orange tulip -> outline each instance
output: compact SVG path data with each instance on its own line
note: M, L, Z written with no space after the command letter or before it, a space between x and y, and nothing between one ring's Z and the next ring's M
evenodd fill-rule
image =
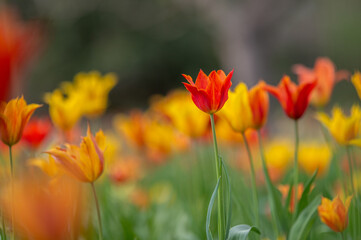
M286 199L288 195L289 189L289 185L279 185L278 188L279 191L281 192L283 200L287 200ZM294 187L292 187L290 201L289 206L289 210L291 213L294 212L295 204L295 191ZM299 183L297 189L297 200L300 200L302 196L303 190L304 192L304 187L302 183Z
M344 231L347 227L348 223L348 211L352 196L347 197L347 198L344 204L337 195L332 201L328 199L323 197L322 200L321 204L318 208L318 212L321 220L324 223L334 231L336 232L340 232Z
M208 76L201 70L200 70L195 84L190 76L183 74L183 75L189 83L183 83L187 90L191 93L193 102L199 109L208 114L212 114L220 110L228 99L228 91L232 84L231 79L233 74L233 70L226 76L222 70L212 71Z
M252 112L253 123L253 127L254 129L258 129L262 128L265 124L267 120L269 107L269 98L267 93L264 89L265 84L266 85L264 81L260 81L257 85L250 89L248 94L249 96L249 101Z
M102 131L99 131L95 137L92 134L88 125L87 135L81 142L80 146L65 144L66 148L64 149L58 147L50 150L46 152L55 158L64 168L66 170L79 180L83 182L88 182L93 183L102 174L104 165L104 158L103 151L99 147L99 142L103 141L104 134L102 134Z
M317 83L317 81L315 78L313 81L302 83L298 86L290 80L289 76L285 75L281 80L280 84L276 87L268 85L264 85L264 89L270 93L275 96L280 103L285 113L292 119L296 120L301 118L308 106L310 94L311 94Z
M0 131L1 139L7 146L12 146L18 142L21 138L24 129L34 111L42 105L32 104L27 105L27 104L23 97L11 100L7 103L3 102L0 103Z
M304 83L311 82L315 79L317 79L317 83L315 89L312 93L310 99L311 104L317 107L322 107L326 105L329 101L332 93L333 88L338 79L345 79L349 75L347 71L341 71L337 72L334 64L329 58L323 57L319 57L321 58L317 58L313 69L310 69L300 64L296 64L293 68L293 72L298 75L298 79L300 83Z

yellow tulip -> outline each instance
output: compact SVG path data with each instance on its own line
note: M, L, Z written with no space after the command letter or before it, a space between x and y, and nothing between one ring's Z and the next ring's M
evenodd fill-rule
M49 113L52 120L55 126L64 131L68 131L72 129L76 123L80 120L83 114L83 106L85 102L80 94L74 93L66 95L59 89L57 89L50 93L45 94L45 101L49 106Z
M20 98L12 99L8 103L4 102L0 102L0 133L1 139L3 143L9 146L13 146L15 144L21 139L24 129L30 118L34 112L38 108L42 105L34 104L27 104L23 97Z
M360 99L361 99L361 74L358 70L357 72L355 72L353 76L352 75L351 80L355 88Z
M244 83L239 83L236 88L234 92L230 91L228 100L220 111L218 115L222 118L226 119L234 131L241 133L243 133L249 128L253 127L253 119L252 112L249 100L249 96L248 92L247 87Z
M347 198L344 204L337 195L332 201L328 199L323 197L322 200L321 204L318 208L318 212L321 220L324 223L334 231L337 232L341 232L345 230L348 224L348 212L349 206L351 202L352 196L347 197Z
M79 180L83 182L88 182L93 183L101 175L103 171L104 161L104 155L102 151L99 146L99 142L104 141L104 135L101 131L97 133L96 137L93 136L90 131L90 127L88 126L87 136L82 139L80 146L73 145L67 144L65 149L58 147L50 150L46 152L53 156L63 167L68 172Z
M48 158L49 159L37 158L33 158L28 161L29 165L38 167L39 168L46 174L50 177L55 177L59 176L62 172L61 166L50 154Z
M110 73L103 76L97 71L93 71L88 73L78 73L74 78L74 83L67 83L63 84L64 91L69 95L73 94L77 94L82 95L83 104L82 105L84 114L89 117L96 117L103 114L107 108L108 102L108 95L111 89L116 85L117 81L115 74Z
M307 174L312 175L318 168L318 175L323 175L327 171L330 164L332 154L330 148L325 144L309 143L307 144L301 144L299 148L299 152L298 159L300 165L304 170Z
M198 138L204 136L206 132L209 128L209 116L197 108L194 104L189 95L188 91L177 90L173 92L167 96L159 100L152 104L152 108L156 111L158 111L168 117L176 129L182 133L190 137L194 138Z
M330 132L334 139L341 145L346 145L350 144L350 141L354 139L358 136L359 132L361 117L361 110L359 106L355 105L351 107L351 112L349 116L345 116L340 107L334 107L332 111L332 119L324 113L318 113L316 117Z

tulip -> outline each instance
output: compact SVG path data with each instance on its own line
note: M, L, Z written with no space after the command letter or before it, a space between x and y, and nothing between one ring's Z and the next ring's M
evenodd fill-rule
M349 116L344 115L342 109L338 107L334 107L332 111L332 119L324 113L317 113L316 117L329 131L338 144L343 145L349 145L352 140L357 138L359 131L360 127L361 115L361 108L355 104L351 109L351 112Z
M38 108L42 105L35 104L31 104L27 105L27 104L23 97L11 100L7 103L3 102L0 103L0 130L1 140L7 145L11 147L15 144L21 139L24 129L30 118L34 112Z
M100 138L104 136L101 131L98 132L95 138L92 134L88 125L87 135L81 142L80 146L73 145L67 144L65 149L57 147L50 150L46 152L56 159L69 173L80 181L92 183L103 173L104 159L103 151L99 147L98 143L100 140L97 141L96 138Z
M295 188L292 186L290 199L289 206L289 210L292 214L293 213L295 209L295 205L296 199L295 197L297 193L297 201L301 199L303 191L304 191L304 187L302 183L300 183L297 188ZM281 192L283 200L285 201L288 195L289 191L289 185L279 185L277 189Z
M322 204L318 207L318 211L321 221L324 223L334 231L337 232L342 232L347 228L348 222L348 210L351 202L352 196L347 197L347 198L344 204L337 195L332 201L328 199L323 197L321 203Z
M228 99L228 91L232 84L231 79L233 74L233 70L226 76L223 70L213 71L207 76L201 69L194 84L192 78L188 75L183 74L183 75L189 83L183 83L184 85L191 94L193 102L198 108L204 112L209 114L213 114L220 110Z
M153 103L151 107L155 109L154 110L159 112L169 119L174 127L182 133L192 138L199 138L204 136L209 129L209 119L208 115L199 110L193 103L186 90L182 91L178 90L180 91L175 91L168 95L164 98Z
M67 95L75 94L79 94L82 98L83 104L82 103L83 113L87 116L93 118L102 115L105 111L107 107L108 103L108 95L112 88L116 85L117 81L115 74L110 73L103 76L97 71L93 71L88 73L78 73L74 78L74 83L63 83L63 87L64 91Z
M361 99L361 74L358 70L357 72L355 72L351 79L351 81L355 88L360 99Z
M325 174L330 164L332 154L330 149L328 145L324 144L310 143L306 144L301 144L300 146L299 159L299 163L300 165L307 174L312 175L317 169L317 175L319 176Z
M253 116L248 95L247 86L243 83L239 83L236 88L234 92L229 91L229 98L223 109L217 114L222 118L223 118L229 123L233 130L240 133L244 133L247 129L253 127Z
M41 119L35 118L30 121L26 126L23 133L22 140L26 142L32 149L37 149L43 142L46 138L50 132L52 127L51 123L49 119Z
M293 68L294 73L298 75L299 82L302 83L312 82L315 79L317 79L317 83L315 89L311 94L310 103L316 107L320 108L325 106L329 102L334 86L339 78L347 78L349 74L344 71L337 72L334 64L329 58L323 57L319 57L321 58L317 58L313 69L310 69L300 64L296 64Z
M52 121L54 125L62 131L67 132L71 130L74 126L81 118L83 114L83 105L87 104L84 100L81 94L74 93L67 95L59 89L55 89L52 93L47 93L44 98L46 103L49 105L49 113Z
M102 234L102 228L99 204L94 184L94 181L98 179L103 172L104 164L104 155L103 150L101 150L99 146L99 142L105 142L103 132L101 131L98 132L94 138L91 132L88 124L87 136L82 139L80 146L65 144L66 148L64 149L58 147L45 152L49 154L63 166L63 168L80 181L83 182L87 182L91 184L92 189L96 206L97 214L98 218L99 238L101 240L103 239Z
M39 26L34 22L25 22L20 19L18 12L13 9L2 4L0 7L0 87L0 101L6 101L10 95L11 88L18 87L19 83L15 81L15 74L19 74L26 64L30 62L30 61L38 50L40 45L41 33Z
M248 91L250 105L252 112L252 128L257 129L258 129L262 128L265 124L267 120L269 107L269 98L267 93L264 89L265 83L264 81L260 81L257 85L250 89L249 93Z
M284 111L289 118L296 120L301 118L308 106L309 101L309 97L315 87L317 83L316 78L315 80L302 83L298 86L290 80L289 76L285 75L281 80L280 84L276 87L271 86L267 85L263 88L270 93L275 96L280 103Z
M48 158L48 159L39 158L35 158L29 159L29 161L28 162L30 166L35 166L41 169L44 173L50 177L54 178L60 176L63 172L62 168L60 163L56 161L55 160L50 154Z

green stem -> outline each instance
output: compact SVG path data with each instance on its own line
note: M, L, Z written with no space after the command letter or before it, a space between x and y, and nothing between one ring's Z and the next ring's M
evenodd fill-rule
M12 146L9 146L9 156L10 160L11 178L11 195L12 203L11 210L11 214L12 232L11 239L14 240L15 238L15 233L14 216L14 178L13 163L12 150Z
M223 240L225 237L225 219L223 205L224 198L223 197L223 186L222 181L223 183L222 174L222 165L220 162L218 151L218 147L217 143L215 127L214 119L214 115L210 114L211 125L212 129L213 141L215 158L216 170L217 179L220 179L220 182L217 195L218 199L217 205L218 211L218 238L219 240Z
M98 225L99 239L102 240L103 240L103 236L102 225L101 218L100 209L97 196L95 188L93 181L91 184L94 198L96 205L97 214L98 220Z
M272 192L271 193L272 189L271 180L268 171L264 154L263 145L262 141L261 134L260 130L257 131L258 134L259 148L262 164L263 170L265 177L266 184L269 192L269 201L272 205L276 204L272 201L274 201L271 196ZM274 212L271 212L272 219L272 223L275 235L275 239L277 239L279 235L277 221L276 216Z
M351 156L350 151L350 147L348 146L346 146L346 149L348 162L350 174L350 182L352 190L352 193L355 197L355 190L353 178L353 169Z
M297 216L298 204L298 163L298 159L299 141L299 135L298 120L296 120L294 121L295 135L295 143L294 162L294 203L294 208L293 221L295 220Z
M346 240L345 236L344 235L344 231L342 232L340 232L341 238L342 240Z
M251 176L252 192L254 204L255 218L255 222L257 227L259 227L260 219L259 221L258 196L256 186L255 169L254 171L253 159L251 151L249 146L248 141L244 133L242 133L242 134L247 152L248 153L249 161L251 169Z

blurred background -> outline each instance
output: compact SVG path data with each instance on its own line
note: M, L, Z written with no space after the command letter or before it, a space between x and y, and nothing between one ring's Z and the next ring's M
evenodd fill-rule
M361 37L361 1L354 0L346 1L329 0L305 1L288 0L270 1L244 1L230 0L224 1L194 0L103 0L64 0L60 1L38 0L13 0L3 2L2 9L5 5L17 12L20 24L32 25L37 37L35 45L25 47L36 49L28 53L27 62L21 69L21 73L14 77L12 91L13 96L23 93L30 102L42 102L44 93L57 88L62 81L71 81L76 73L83 71L98 70L103 73L113 72L118 75L119 83L110 95L110 108L125 111L135 107L141 108L147 105L150 96L154 94L164 94L172 88L182 88L182 72L195 77L200 69L208 73L214 69L235 70L233 82L244 81L249 85L253 85L261 78L276 85L283 74L290 74L296 80L291 71L292 64L300 63L312 68L317 56L327 56L334 62L338 69L346 69L352 72L361 65L360 41ZM340 83L335 98L342 98L344 92L351 91L352 86ZM33 40L35 33L22 38L28 45Z

